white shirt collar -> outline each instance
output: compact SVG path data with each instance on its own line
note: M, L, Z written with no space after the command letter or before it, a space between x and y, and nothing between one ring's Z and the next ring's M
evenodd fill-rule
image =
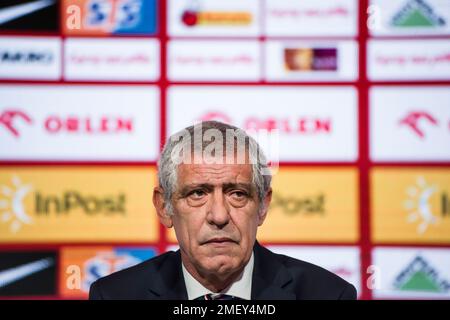
M254 263L254 257L252 252L251 258L245 267L242 273L240 278L236 281L232 283L229 287L221 292L222 293L235 296L243 299L250 300L251 298L251 292L252 278ZM192 300L206 294L213 293L194 278L187 270L182 262L182 269L185 283L189 300Z

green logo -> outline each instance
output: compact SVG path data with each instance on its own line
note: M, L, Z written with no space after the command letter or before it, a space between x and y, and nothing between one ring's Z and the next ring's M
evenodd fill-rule
M434 13L433 8L431 7L422 0L410 0L392 19L391 24L396 27L440 27L446 24L445 20L441 17Z
M418 292L441 293L446 293L450 291L450 284L447 280L440 277L439 272L435 269L421 256L416 256L413 260L396 278L394 282L394 287L401 291L414 291Z

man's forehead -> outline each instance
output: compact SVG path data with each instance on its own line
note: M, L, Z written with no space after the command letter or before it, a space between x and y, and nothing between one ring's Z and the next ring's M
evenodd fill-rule
M250 164L210 164L203 163L199 164L180 164L178 167L178 173L179 179L186 183L202 183L211 182L215 180L222 183L241 183L250 182L252 178L252 168Z

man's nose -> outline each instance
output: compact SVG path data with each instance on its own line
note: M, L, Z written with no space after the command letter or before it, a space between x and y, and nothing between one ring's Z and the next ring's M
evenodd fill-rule
M207 216L208 223L213 224L221 228L222 228L228 224L230 219L229 211L229 207L226 202L224 194L220 191L214 191Z

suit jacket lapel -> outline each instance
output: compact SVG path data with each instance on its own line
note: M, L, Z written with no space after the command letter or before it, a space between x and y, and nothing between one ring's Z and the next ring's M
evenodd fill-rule
M149 299L167 300L187 300L188 298L184 278L182 272L180 251L179 250L169 256L157 266L155 272L149 275L151 279L149 283L148 296Z
M287 268L275 259L270 251L264 248L256 241L254 248L254 266L252 280L252 289L251 300L295 300L296 296L291 287L292 281L292 277Z
M291 287L292 281L292 277L288 269L273 257L273 253L263 247L256 241L254 247L254 265L252 279L252 287L251 300L295 300L296 296ZM180 251L178 250L156 265L154 270L148 274L148 298L162 300L187 300L188 298L184 278L182 272Z

